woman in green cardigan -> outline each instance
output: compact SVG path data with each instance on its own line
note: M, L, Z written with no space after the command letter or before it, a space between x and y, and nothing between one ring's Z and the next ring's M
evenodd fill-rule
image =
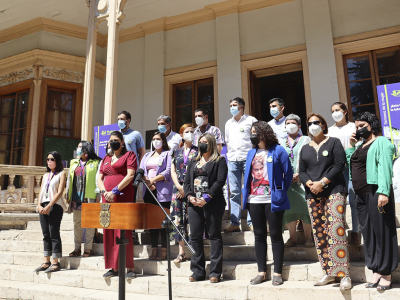
M74 234L74 242L75 246L74 251L69 254L70 257L74 257L81 256L81 246L83 234L83 228L81 228L81 217L82 203L95 203L97 195L95 191L96 187L96 176L99 164L101 160L97 155L91 143L87 141L81 141L77 148L77 158L70 161L69 176L67 184L68 190L69 213L73 212ZM91 253L95 229L93 228L86 228L85 235L85 241L83 257L89 257Z
M362 112L355 117L356 130L350 138L351 147L346 150L347 161L350 167L350 172L356 197L356 206L364 242L364 254L367 267L374 272L371 281L366 284L366 288L376 288L380 290L386 290L391 288L391 274L398 266L398 246L395 215L395 204L392 185L394 147L387 138L380 136L382 130L380 122L376 116L368 112ZM359 140L363 141L355 148L356 144Z

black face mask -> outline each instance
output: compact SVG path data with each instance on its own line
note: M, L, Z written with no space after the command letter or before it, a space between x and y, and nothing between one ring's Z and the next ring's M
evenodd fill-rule
M356 136L358 137L362 137L364 139L368 139L370 136L372 132L368 130L368 126L366 126L356 131Z
M121 147L120 142L113 140L115 141L111 141L110 144L110 148L114 151L118 151L120 148Z
M199 146L198 147L201 153L206 153L208 148L208 144L203 143L199 143Z
M258 136L256 135L258 134L251 134L250 137L250 139L253 145L256 146L260 143L260 140Z

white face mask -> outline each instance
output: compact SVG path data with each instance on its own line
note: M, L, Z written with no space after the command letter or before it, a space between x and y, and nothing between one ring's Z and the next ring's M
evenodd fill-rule
M198 126L202 126L204 123L204 119L201 117L197 117L196 116L195 121Z
M184 133L183 138L185 141L192 142L194 138L194 133L190 132L186 132L188 133Z
M314 125L309 126L309 133L314 136L318 136L322 131L322 129L320 125L312 124Z
M340 111L334 111L336 112L332 113L332 117L336 123L337 122L338 122L342 120L344 116L344 113Z
M162 147L162 141L160 140L154 140L152 141L154 148L158 150L159 149Z
M286 125L286 130L289 134L293 134L297 132L298 130L298 125L291 123Z

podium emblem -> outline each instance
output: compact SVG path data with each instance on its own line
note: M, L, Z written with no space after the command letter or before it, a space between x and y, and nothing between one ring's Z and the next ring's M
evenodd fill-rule
M100 224L103 228L107 228L110 224L110 213L109 209L111 205L108 203L102 203L100 204L101 208L99 219Z

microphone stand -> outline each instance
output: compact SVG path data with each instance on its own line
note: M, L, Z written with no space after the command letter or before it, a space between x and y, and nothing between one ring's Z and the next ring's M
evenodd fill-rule
M164 213L166 217L166 219L161 223L162 227L166 229L167 241L167 254L168 266L167 270L168 274L168 284L169 296L169 300L172 300L172 278L171 271L172 271L171 267L170 246L169 235L170 237L170 229L171 223L175 229L181 237L192 254L195 254L195 250L193 248L188 242L177 227L170 216L164 209L161 204L158 200L154 195L144 180L140 179L140 182L142 182L146 188L149 193L150 193Z

